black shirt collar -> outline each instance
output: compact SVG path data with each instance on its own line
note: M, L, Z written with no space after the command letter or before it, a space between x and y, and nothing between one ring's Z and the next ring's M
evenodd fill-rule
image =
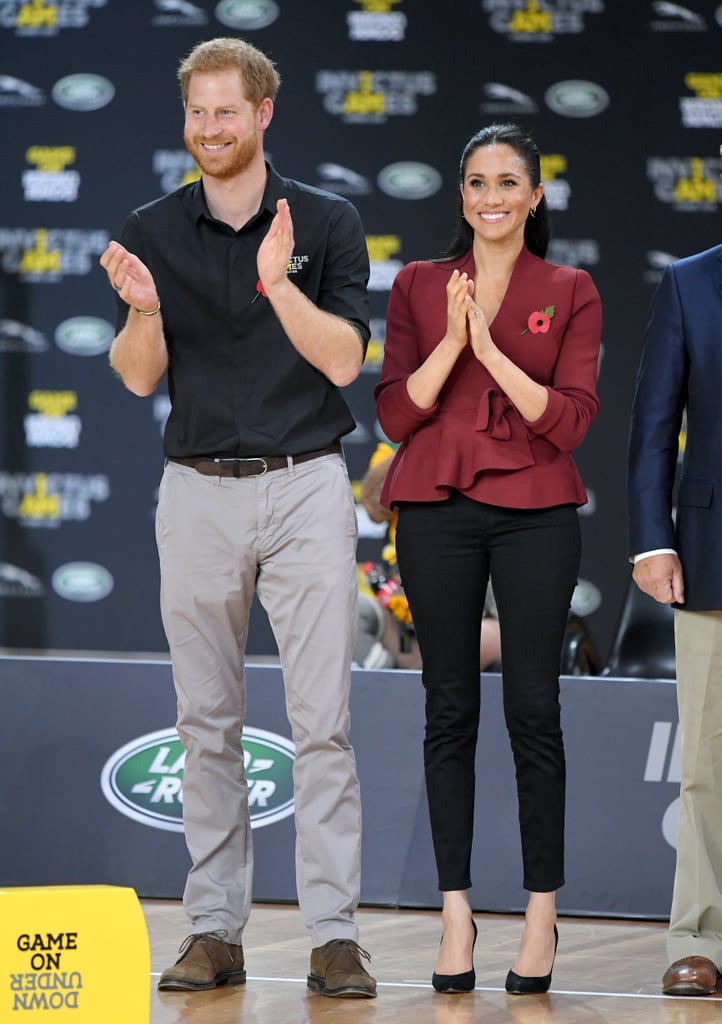
M250 224L254 222L258 216L266 211L275 217L277 200L285 196L284 180L266 161L267 177L265 187L258 212L246 223ZM189 186L186 198L190 215L196 224L202 219L215 223L219 223L209 210L203 188L202 179L198 179Z

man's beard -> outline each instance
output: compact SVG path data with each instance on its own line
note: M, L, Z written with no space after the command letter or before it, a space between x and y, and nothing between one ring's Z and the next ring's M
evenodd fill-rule
M230 179L246 170L252 163L257 153L259 146L258 133L254 134L240 141L234 139L234 145L228 149L209 153L197 140L184 133L184 140L186 147L204 174L222 180Z

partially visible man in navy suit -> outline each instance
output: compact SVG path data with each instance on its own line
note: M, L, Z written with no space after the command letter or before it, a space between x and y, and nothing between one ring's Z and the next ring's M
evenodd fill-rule
M722 245L668 265L655 295L646 331L632 412L628 474L629 550L634 565L633 578L641 590L661 602L674 605L678 703L682 740L682 775L676 868L667 944L670 965L663 978L663 992L674 995L706 995L716 991L722 957ZM686 409L687 435L676 498L676 517L673 502L680 430Z

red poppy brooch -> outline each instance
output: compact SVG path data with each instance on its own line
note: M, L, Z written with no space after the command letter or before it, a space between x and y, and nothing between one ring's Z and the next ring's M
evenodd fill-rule
M529 332L536 334L544 334L549 331L551 321L555 313L555 306L551 305L539 311L532 312L528 317L527 326L521 333L522 335Z

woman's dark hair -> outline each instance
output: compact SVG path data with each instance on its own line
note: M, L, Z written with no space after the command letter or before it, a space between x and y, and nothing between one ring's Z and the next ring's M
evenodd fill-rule
M541 180L539 149L529 135L519 126L513 123L493 123L476 132L468 141L462 153L459 172L459 183L463 184L468 160L478 148L493 145L506 145L512 148L525 164L533 188L537 187ZM535 216L527 215L524 231L524 240L527 247L534 255L545 258L550 236L550 224L546 200L543 195L536 208ZM458 259L471 249L473 240L473 230L463 216L463 198L459 195L457 205L457 223L455 236L441 258L445 260Z

